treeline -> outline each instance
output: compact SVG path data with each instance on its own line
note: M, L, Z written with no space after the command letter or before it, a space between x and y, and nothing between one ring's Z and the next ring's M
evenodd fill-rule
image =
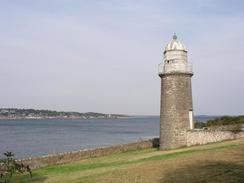
M218 117L212 120L209 120L205 123L197 121L195 124L195 128L201 128L205 127L218 126L231 125L244 124L244 116L221 116L223 117Z

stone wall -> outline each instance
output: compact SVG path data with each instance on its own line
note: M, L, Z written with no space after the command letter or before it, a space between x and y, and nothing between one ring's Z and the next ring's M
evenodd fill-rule
M24 164L28 165L33 169L43 167L68 163L85 159L93 157L97 157L114 154L115 153L126 152L126 151L142 149L147 148L158 147L159 145L159 141L158 137L153 139L140 141L132 143L112 146L88 150L83 150L57 154L38 157L21 160L18 160Z
M202 130L192 130L187 132L187 146L199 145L216 142L227 140L235 139L244 137L244 132L235 133L231 131L220 131Z
M241 130L239 129L244 129L244 124L237 124L233 125L219 125L221 126L217 125L209 126L206 128L209 130L227 130L234 131L238 129Z

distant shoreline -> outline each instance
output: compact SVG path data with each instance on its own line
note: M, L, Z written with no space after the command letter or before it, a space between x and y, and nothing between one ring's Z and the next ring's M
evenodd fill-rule
M134 117L129 115L115 114L109 114L93 112L79 113L81 112L70 112L60 111L44 110L28 109L8 108L0 108L0 120L17 120L26 119L24 120L33 119L37 120L40 119L114 119L129 118Z
M66 118L50 117L38 117L34 118L36 117L30 118L0 118L0 120L79 120L83 119L81 120L97 119L112 119L110 120L114 119L112 120L116 119L114 120L119 119L124 119L137 118L140 116L129 116L131 117L127 116L129 117L122 117L106 118L97 118L93 117L85 118L68 118L70 117ZM143 117L145 116L141 117L141 118L145 118Z

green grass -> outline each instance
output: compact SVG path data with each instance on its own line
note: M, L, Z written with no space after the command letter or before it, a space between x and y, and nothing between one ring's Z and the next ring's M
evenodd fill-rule
M99 182L105 177L109 174L112 174L109 178L114 176L115 178L119 178L119 173L117 176L116 172L129 170L130 169L134 170L133 167L152 168L159 163L163 162L167 163L168 161L176 159L183 160L190 157L200 157L206 153L218 153L220 154L224 152L235 151L239 151L240 149L244 149L244 144L243 140L239 141L230 141L202 146L197 146L189 148L185 148L173 151L159 151L155 148L133 151L126 152L98 158L91 158L81 162L76 162L74 163L56 166L52 166L38 169L33 171L33 178L31 178L27 175L20 175L14 178L12 182L17 183L24 183L33 182L37 183L52 182L60 182L58 183L67 182ZM133 173L132 176L129 171L129 175L133 177ZM113 174L115 172L115 177Z

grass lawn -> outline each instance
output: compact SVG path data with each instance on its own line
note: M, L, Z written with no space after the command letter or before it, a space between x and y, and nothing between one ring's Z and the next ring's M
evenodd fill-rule
M238 140L228 141L201 146L165 151L160 151L154 148L133 151L97 158L93 158L68 164L37 169L33 171L33 177L31 178L27 175L17 175L12 181L12 183L91 183L95 182L104 183L155 183L196 182L214 182L228 183L231 182L244 182L244 139L240 139Z

